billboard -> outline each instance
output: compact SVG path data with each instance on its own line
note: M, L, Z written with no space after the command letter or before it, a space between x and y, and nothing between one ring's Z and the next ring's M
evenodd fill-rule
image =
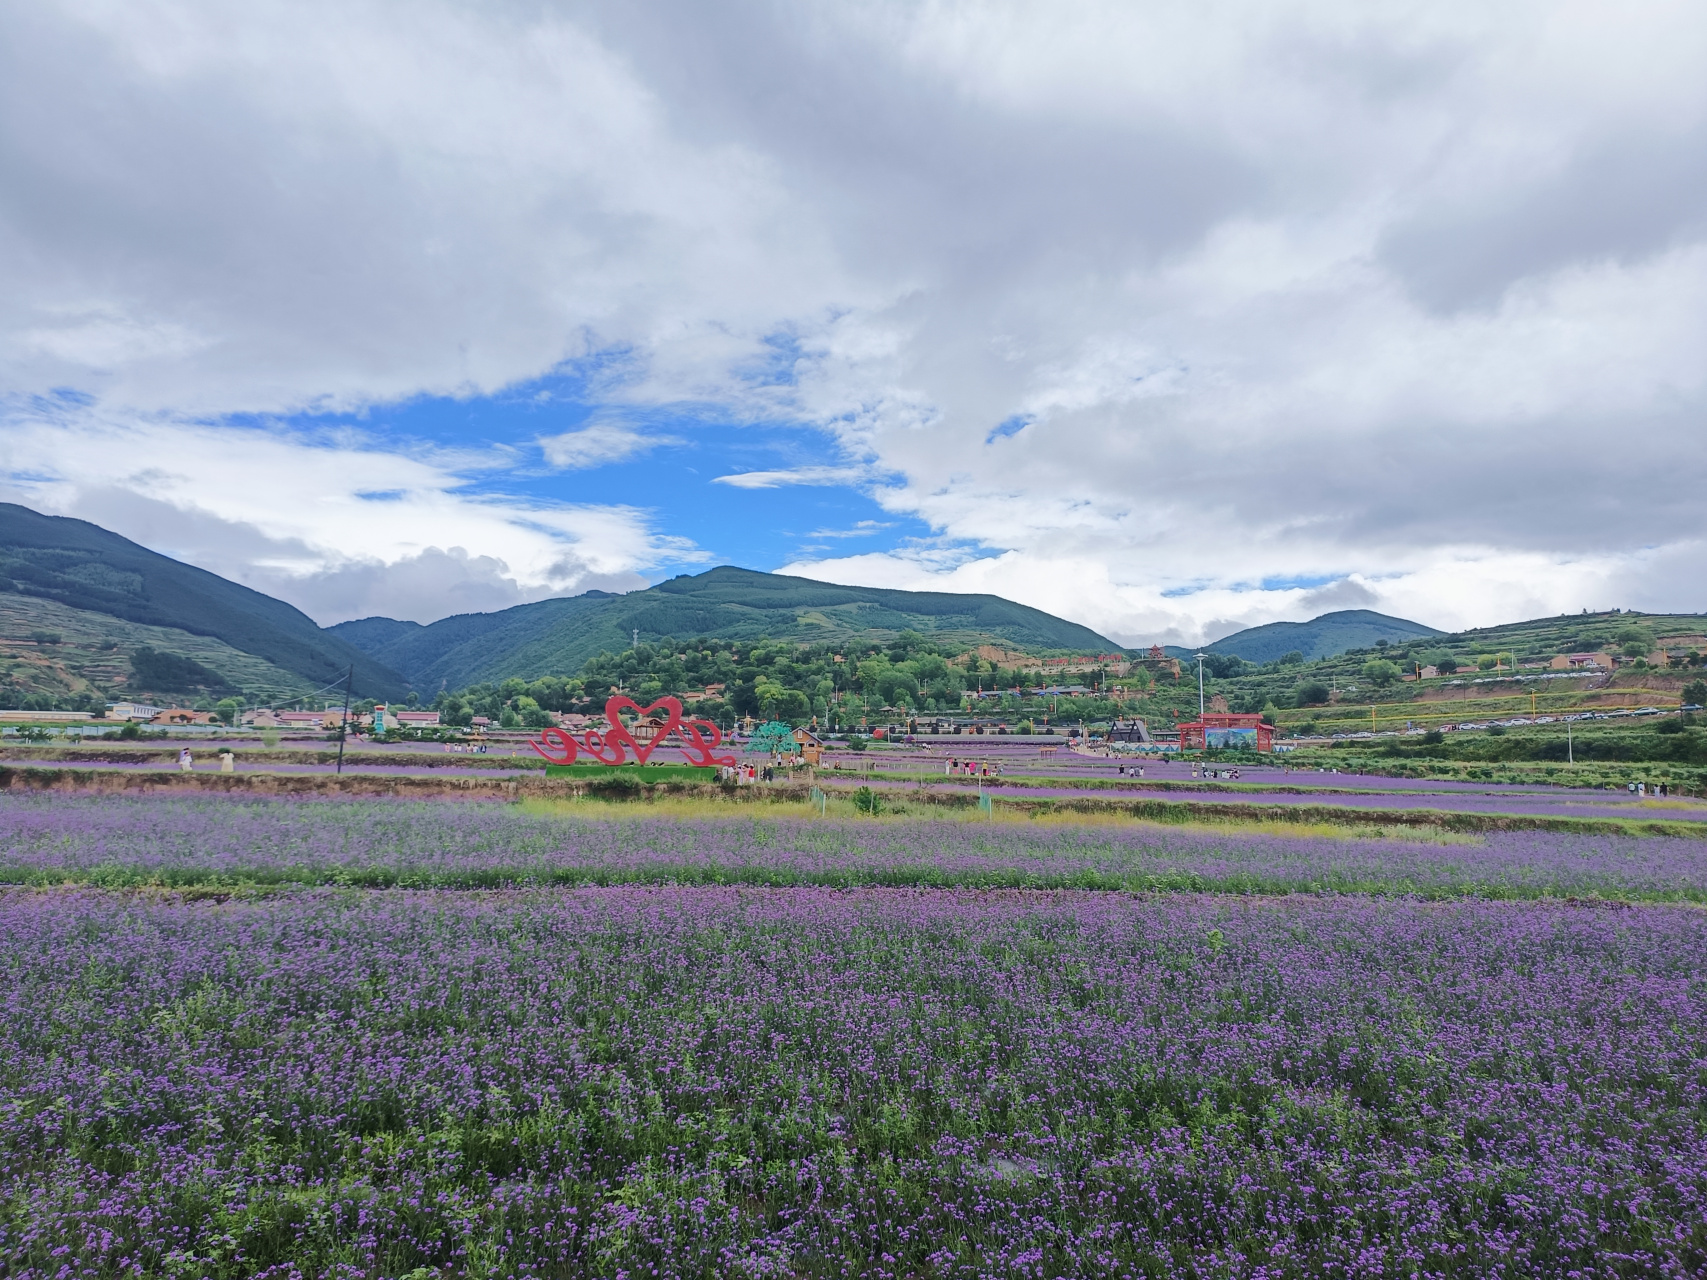
M1258 750L1258 734L1255 726L1242 726L1240 727L1208 727L1205 732L1206 747L1220 749L1235 749Z

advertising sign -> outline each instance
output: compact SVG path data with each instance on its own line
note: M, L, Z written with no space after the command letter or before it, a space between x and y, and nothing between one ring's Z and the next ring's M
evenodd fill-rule
M1205 732L1207 748L1232 748L1258 750L1258 738L1257 729L1253 726L1248 727L1208 727Z

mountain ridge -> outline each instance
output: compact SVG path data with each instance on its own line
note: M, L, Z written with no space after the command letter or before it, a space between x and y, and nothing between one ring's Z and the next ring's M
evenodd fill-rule
M835 643L910 630L965 637L969 645L986 641L1082 652L1119 650L1119 646L1089 628L998 596L847 586L720 565L699 575L683 575L623 596L599 592L542 601L488 614L456 615L424 626L375 617L342 623L328 629L400 671L421 690L459 687L516 676L571 675L598 652L626 649L637 630L643 640L712 636L732 640L767 638Z
M1293 651L1299 652L1307 662L1335 656L1350 649L1369 648L1384 640L1391 644L1442 636L1448 633L1408 620L1363 609L1334 611L1303 622L1274 622L1236 632L1205 646L1203 652L1231 655L1259 664L1273 661Z
M48 516L17 504L0 503L0 592L54 601L71 608L140 624L212 637L316 684L331 684L353 666L357 696L400 697L408 688L402 677L341 637L321 628L294 606L210 572L153 551L90 522L70 517Z

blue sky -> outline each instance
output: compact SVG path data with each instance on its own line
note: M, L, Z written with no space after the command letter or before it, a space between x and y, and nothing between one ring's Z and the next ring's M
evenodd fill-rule
M439 448L513 452L514 466L470 476L466 494L533 499L541 504L622 503L647 508L663 531L691 542L695 552L681 559L661 558L642 575L654 581L724 563L768 572L799 560L848 551L886 552L933 539L929 526L915 517L887 512L869 495L867 483L781 483L759 487L737 487L719 478L769 472L855 471L833 441L809 425L741 424L718 418L714 406L673 408L629 416L623 427L648 444L626 459L564 471L543 460L537 440L573 433L607 417L604 406L588 401L585 379L556 377L525 383L499 396L421 398L398 404L373 406L356 415L297 415L285 424L302 432L346 428L375 433L401 450L428 443Z
M1563 9L1539 0L1370 7L1350 0L946 5L568 0L521 6L446 0L232 7L216 0L44 1L0 14L0 498L80 517L295 603L324 624L376 612L422 620L596 588L621 591L721 561L879 586L997 593L1084 623L1123 643L1198 643L1250 625L1363 606L1448 629L1591 608L1707 610L1707 448L1707 10L1658 0Z

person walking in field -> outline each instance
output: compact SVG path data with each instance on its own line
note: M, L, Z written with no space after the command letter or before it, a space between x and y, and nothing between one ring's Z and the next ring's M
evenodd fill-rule
M180 771L188 773L193 771L193 759L192 754L189 748L185 747L180 751L178 759Z
M219 753L220 771L227 774L234 773L235 754L227 748Z

